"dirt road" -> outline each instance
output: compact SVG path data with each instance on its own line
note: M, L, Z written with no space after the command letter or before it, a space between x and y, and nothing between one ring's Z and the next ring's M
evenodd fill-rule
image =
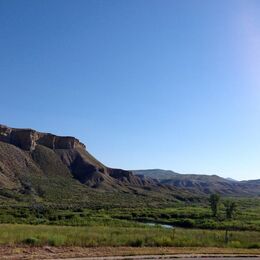
M118 256L102 257L95 257L77 258L73 258L61 259L64 260L138 260L157 260L166 259L164 260L174 259L191 260L202 259L207 260L205 259L224 260L237 260L241 259L258 260L260 259L260 256L245 255L239 256L241 255L233 255L235 256L229 255L222 255L218 256L214 255L151 255L147 256L144 255L140 256L126 256L122 257Z
M121 260L140 259L146 260L149 259L211 259L244 259L247 257L251 257L248 259L260 259L260 249L255 249L209 248L167 247L89 247L54 247L46 246L42 247L18 246L0 246L0 259L21 260L30 259L64 259L90 260L88 259L100 260L123 259Z

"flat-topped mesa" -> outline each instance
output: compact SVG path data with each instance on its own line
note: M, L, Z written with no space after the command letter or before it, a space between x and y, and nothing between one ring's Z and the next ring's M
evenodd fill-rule
M51 149L73 149L81 147L85 149L85 145L81 143L77 138L71 137L65 136L65 137L53 135L53 134L37 132L37 131L30 129L22 129L10 128L4 125L0 125L0 141L12 144L24 150L30 151L34 150L36 145L39 144L47 147Z
M48 134L43 133L39 133L40 135L37 141L37 143L52 149L73 149L78 148L80 147L85 149L86 148L84 144L82 143L77 139L73 137L67 136L62 137L60 136L56 136L52 134L46 133Z

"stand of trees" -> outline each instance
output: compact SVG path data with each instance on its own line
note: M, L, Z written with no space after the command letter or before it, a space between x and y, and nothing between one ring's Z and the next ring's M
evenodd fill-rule
M234 219L236 212L237 207L236 202L229 200L225 200L223 203L225 213L224 220L230 220ZM221 200L220 195L216 194L211 194L209 199L210 207L212 212L212 216L215 218L219 219L219 209L221 204ZM225 238L225 242L227 243L229 242L229 238L228 231L229 231L228 227L226 227Z

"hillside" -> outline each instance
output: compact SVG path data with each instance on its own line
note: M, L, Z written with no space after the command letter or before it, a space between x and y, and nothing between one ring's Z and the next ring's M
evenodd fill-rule
M215 175L181 174L177 173L168 170L154 169L148 170L134 170L133 173L138 176L145 178L149 177L158 180L162 184L176 187L181 188L196 194L202 194L219 193L225 195L247 196L252 195L260 195L260 180L240 181L235 181L232 179L226 179Z
M180 175L180 174L170 170L152 169L147 169L145 170L132 170L132 172L136 175L141 177L143 176L152 178L158 180L158 181L172 178L177 176Z
M165 197L175 199L175 195L181 193L186 196L186 191L181 191L175 192L175 187L168 187L151 178L141 178L135 175L130 171L119 169L109 168L96 159L86 150L86 146L77 139L73 137L64 137L58 136L48 133L43 133L30 129L16 129L0 125L0 199L7 198L17 200L33 200L40 201L45 200L47 201L58 200L70 202L81 201L100 200L105 201L115 197L123 196L126 202L129 195L137 201L136 196L143 197Z
M27 201L38 202L47 201L51 202L78 203L100 202L108 204L118 204L154 203L160 203L181 200L191 200L216 192L226 195L259 195L260 185L259 181L251 181L237 182L216 176L196 175L185 175L173 172L156 169L151 170L131 171L107 167L88 152L85 145L73 136L59 136L48 133L44 133L31 129L18 129L0 125L0 201Z

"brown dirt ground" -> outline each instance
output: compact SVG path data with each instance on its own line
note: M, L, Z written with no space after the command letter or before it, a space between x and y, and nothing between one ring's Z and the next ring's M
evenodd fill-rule
M215 255L219 254L232 255L256 255L260 256L260 249L249 249L215 248L207 248L165 247L139 247L141 248L133 247L52 247L48 246L42 247L6 246L0 246L0 259L10 259L14 260L29 259L50 259L82 257L114 256L149 255L182 254L211 254Z

